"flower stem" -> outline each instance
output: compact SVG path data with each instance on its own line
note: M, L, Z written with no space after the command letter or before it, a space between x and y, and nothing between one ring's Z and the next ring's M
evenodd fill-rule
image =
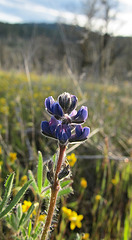
M54 182L51 188L51 194L50 203L48 211L47 217L44 228L42 235L41 240L46 240L48 236L48 234L51 224L55 208L57 197L60 187L59 180L57 178L58 174L60 171L63 160L64 155L66 148L66 146L64 146L60 145L60 149L59 156L56 168L55 177Z

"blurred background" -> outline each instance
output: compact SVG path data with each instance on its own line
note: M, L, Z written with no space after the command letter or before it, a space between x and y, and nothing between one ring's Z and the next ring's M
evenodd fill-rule
M52 95L55 99L64 91L74 94L79 98L78 106L85 105L89 110L89 118L84 125L90 127L91 131L88 141L81 145L69 145L67 152L72 162L71 166L73 174L74 184L73 182L74 195L70 195L67 200L63 200L64 205L83 215L82 228L70 229L69 222L65 225L65 234L60 235L61 229L59 225L52 237L54 239L75 239L76 233L87 233L83 239L102 240L132 240L132 120L132 33L132 2L128 0L37 0L0 0L0 186L1 195L5 177L12 171L17 171L14 187L15 191L20 187L23 176L27 175L28 169L32 169L36 173L37 151L42 150L44 161L57 151L57 143L41 135L40 125L42 120L50 120L44 108L44 99ZM84 185L80 182L83 177L86 181ZM31 199L27 194L26 198L34 201L34 195ZM77 161L72 157L71 152L75 154ZM59 224L62 218L60 214Z

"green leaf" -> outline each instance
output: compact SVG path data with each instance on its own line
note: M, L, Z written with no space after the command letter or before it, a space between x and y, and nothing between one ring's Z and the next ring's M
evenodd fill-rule
M128 240L130 236L130 228L128 219L126 216L124 227L124 240Z
M55 166L57 154L55 153L52 157L52 158L54 165Z
M4 216L10 212L19 201L21 199L25 192L28 188L32 181L32 180L29 181L24 184L24 185L13 199L12 201L5 210L0 213L0 218L4 217Z
M49 182L47 178L45 177L43 188L46 188L49 184Z
M39 192L40 194L42 190L42 186L43 172L43 160L41 152L39 150L38 155L38 163L37 176L37 180Z
M71 193L73 193L73 191L72 187L69 187L65 188L59 191L58 195L59 197L70 194Z
M20 220L22 216L22 207L21 203L17 205L16 213L18 220Z
M24 228L22 228L22 231L21 229L23 236L24 237L26 238L26 232Z
M41 222L39 222L35 229L34 234L32 236L34 240L39 238L38 237L38 235L39 237L42 230L42 227Z
M16 174L12 173L11 173L7 180L5 184L5 193L2 201L0 205L0 213L2 210L5 206L10 196L13 184L14 176Z
M24 226L29 219L31 214L32 214L33 211L35 207L33 203L28 210L27 213L28 214L23 214L19 224L19 226Z
M11 222L10 221L11 225L14 229L15 230L17 231L18 229L18 222L16 216L15 217L14 213L11 214L11 220L10 218Z
M73 181L70 179L66 179L68 180L65 180L61 182L60 183L61 188L67 187L66 186L71 184Z
M29 179L32 180L32 186L35 192L35 193L39 193L39 190L35 179L33 174L31 170L28 171L29 177Z
M32 222L30 218L28 229L28 235L30 238L32 227Z

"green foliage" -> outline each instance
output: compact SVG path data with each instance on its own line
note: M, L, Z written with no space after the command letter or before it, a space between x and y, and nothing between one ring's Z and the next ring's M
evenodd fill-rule
M42 185L43 171L43 160L41 152L38 152L38 166L37 170L38 168L37 175L37 180L39 192L40 194L42 190Z
M4 194L2 202L0 204L0 211L1 213L3 209L6 205L9 199L13 185L14 175L16 174L12 173L12 175L11 173L7 180L5 184L5 194Z
M60 181L59 202L76 212L83 215L82 228L70 229L69 222L63 215L58 215L59 225L52 234L52 239L76 239L76 232L80 232L78 236L81 240L82 232L91 234L89 239L105 239L109 240L114 239L120 240L129 239L131 234L132 224L132 164L129 160L131 153L131 146L132 142L131 133L131 89L129 83L115 84L98 84L85 82L81 85L84 95L89 108L89 117L87 125L91 127L91 132L98 127L101 130L76 150L76 155L81 155L72 169L72 177L74 181L73 185L75 194L71 194L73 190L71 189L72 180L67 178ZM55 141L43 137L40 133L40 123L43 118L42 110L45 97L52 95L55 99L61 92L66 91L76 94L76 89L71 80L65 77L60 77L49 75L42 77L31 73L31 79L32 93L30 92L25 74L19 74L0 72L0 146L3 150L0 154L0 213L2 225L6 229L10 228L13 233L16 240L25 239L37 239L41 234L45 220L39 221L34 213L39 211L39 216L44 214L47 209L51 192L51 185L47 179L47 161L56 150L57 145ZM83 155L103 155L105 159L83 159ZM23 204L24 200L30 201L31 205L26 212L23 212ZM88 184L86 189L82 189L80 183L82 177L86 178ZM17 152L17 159L12 162L9 156L10 152ZM55 169L57 160L56 153L52 158ZM104 139L106 135L108 138L108 150L107 148ZM44 158L44 162L40 152L36 158L38 149L42 151ZM120 157L115 161L108 158L112 156ZM29 181L21 179L27 175L28 171ZM121 160L122 155L126 156L125 161ZM4 184L7 174L9 176L4 187ZM23 195L27 188L29 188L25 196ZM79 101L83 99L78 95ZM69 196L67 201L65 195ZM13 176L16 171L16 177ZM48 114L44 118L48 118ZM22 199L21 203L18 202Z
M14 177L14 173L12 173L8 178L5 185L5 194L3 198L2 203L0 205L0 218L2 218L8 214L15 206L20 200L28 188L32 181L28 181L20 190L17 194L9 204L7 207L6 204L8 202L12 188L13 181ZM11 219L14 220L14 219L15 218ZM9 194L8 192L9 190Z

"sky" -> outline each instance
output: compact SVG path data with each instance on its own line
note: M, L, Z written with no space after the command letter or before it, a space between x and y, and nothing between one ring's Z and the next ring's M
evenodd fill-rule
M84 13L85 10L84 3L87 0L0 0L0 21L10 23L40 23L45 22L49 23L58 22L64 22L68 24L77 24L81 26L85 26L87 21L87 17ZM111 20L108 26L108 32L116 36L118 35L127 36L132 36L132 29L131 25L132 21L132 0L115 0L118 2L118 6L116 9L116 17ZM99 30L103 31L102 27L104 22L99 16L92 19L92 30ZM111 12L112 18L115 14L114 8Z

